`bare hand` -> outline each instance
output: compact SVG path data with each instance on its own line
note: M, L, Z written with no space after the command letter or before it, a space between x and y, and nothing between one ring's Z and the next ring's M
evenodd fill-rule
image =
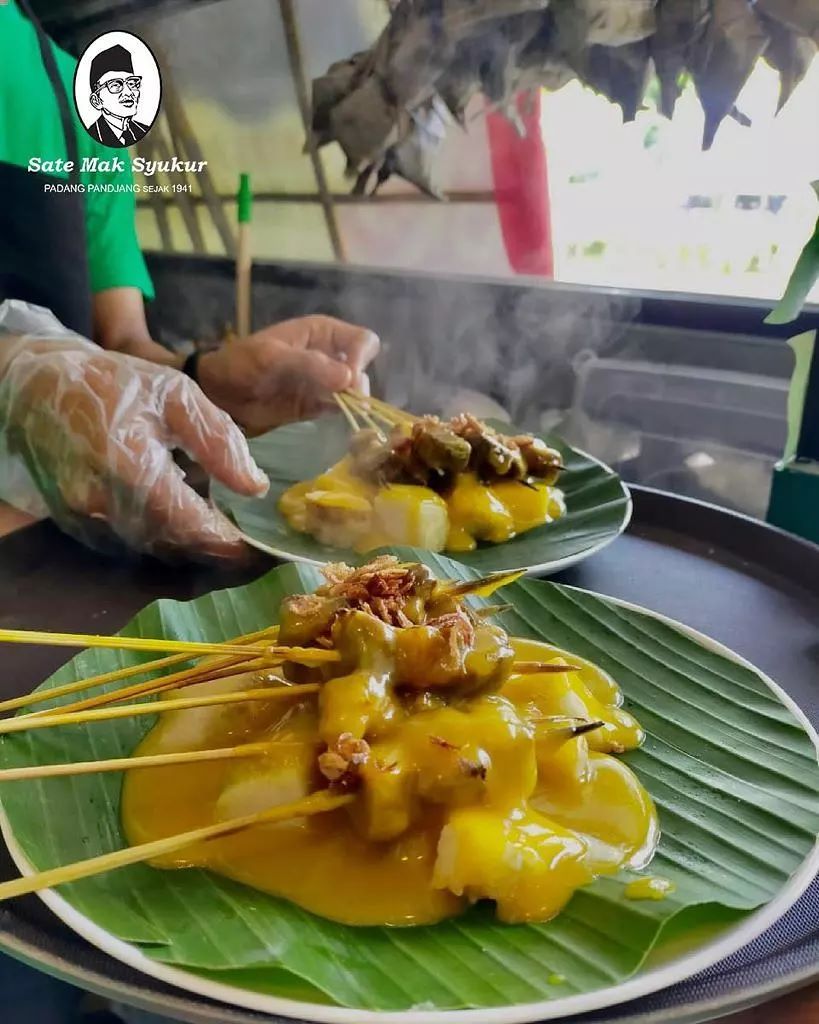
M313 416L326 406L333 393L348 388L367 391L366 368L379 352L380 344L377 336L369 330L327 316L313 315L272 325L244 339L236 340L201 358L199 364L199 381L207 396L228 413L251 434L258 434L284 423Z

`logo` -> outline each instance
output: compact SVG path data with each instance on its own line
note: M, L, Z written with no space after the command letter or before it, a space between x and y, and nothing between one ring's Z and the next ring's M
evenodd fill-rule
M99 36L88 45L79 60L74 77L74 99L77 112L89 136L97 142L111 148L127 148L140 141L150 130L159 113L162 85L158 64L150 48L137 35L122 31L112 31Z

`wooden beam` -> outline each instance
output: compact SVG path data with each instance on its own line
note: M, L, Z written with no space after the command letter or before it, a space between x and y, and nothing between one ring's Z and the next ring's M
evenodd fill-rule
M312 109L307 77L303 59L294 0L278 0L285 34L291 73L306 137L306 143L317 185L319 198L321 203L332 248L337 261L343 263L347 262L346 253L337 222L333 196L330 191L320 153L312 129Z

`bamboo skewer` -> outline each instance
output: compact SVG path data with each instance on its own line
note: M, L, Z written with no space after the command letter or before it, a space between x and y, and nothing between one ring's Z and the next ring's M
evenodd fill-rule
M470 596L487 597L499 589L515 582L525 575L526 570L507 570L494 572L474 580L470 580L439 584L436 594L440 596L463 597Z
M513 664L512 669L512 673L516 675L539 674L559 673L568 672L577 672L581 670L579 666L562 663L546 663L530 661L521 661Z
M137 637L89 635L83 634L42 632L37 631L0 629L0 642L22 644L160 652L173 652L184 653L189 657L195 655L220 655L233 654L246 655L250 649L261 655L277 649L266 647L251 648L225 643L192 642L164 639L153 639Z
M540 716L532 719L540 731L557 736L564 735L567 739L577 737L605 726L605 722L598 720L591 720L566 716Z
M19 697L0 702L0 712L16 710L20 708L54 699L115 682L137 675L151 673L167 668L182 664L190 660L189 655L179 654L160 659L128 666L106 673L62 685L46 690L38 690ZM279 626L274 626L267 629L236 637L226 642L242 644L261 639L273 640L278 636Z
M103 706L136 697L154 695L173 689L180 689L191 685L270 668L281 661L293 661L304 664L320 664L339 660L340 655L335 651L320 649L291 647L293 648L275 648L275 650L294 652L290 657L272 659L268 656L257 658L251 657L252 650L248 647L249 654L244 657L221 658L185 671L116 690L112 692L87 698L53 709L35 712L26 717L37 717L57 711L67 713Z
M347 420L353 432L356 433L360 431L360 426L354 417L350 409L342 397L340 393L334 393L333 397L336 403Z
M284 696L304 696L319 692L320 684L313 683L262 689L255 689L182 698L158 702L154 701L142 703L98 708L68 713L35 714L0 720L0 735L65 725L72 725L111 720L134 716L151 715L217 705L257 701L272 701Z
M0 642L37 645L111 649L141 651L177 651L191 656L200 655L236 655L246 657L253 655L268 657L272 660L287 661L308 665L338 660L339 654L330 650L280 645L245 645L226 643L193 642L164 639L140 638L17 630L0 629Z
M0 770L0 783L15 781L133 770L152 767L159 767L202 762L257 757L269 752L273 743L256 742L232 747L149 755L142 755L93 761L50 764Z
M328 791L319 791L301 800L179 834L48 870L0 884L0 901L64 884L173 853L197 843L227 836L257 825L271 824L333 811L350 803L355 797L351 794L333 796Z
M361 395L354 391L346 390L344 394L346 398L360 405L365 405L372 410L377 410L382 413L385 417L389 417L394 423L399 423L410 424L416 422L418 418L412 414L393 406L379 399L369 396Z
M154 696L172 689L181 689L188 686L225 678L269 667L268 662L264 659L255 659L244 661L237 658L221 659L219 667L208 667L177 673L91 697L53 708L45 709L20 716L21 719L48 716L56 713L67 714L118 703L119 701L146 696Z
M350 411L357 414L377 436L382 443L386 443L387 437L384 433L381 428L370 415L367 407L363 402L359 402L351 398L349 394L345 393L338 396L339 401Z
M240 185L237 199L238 207L238 233L235 275L236 303L236 330L239 338L247 338L251 332L251 286L252 264L250 227L252 206L252 195L249 175L244 173L240 175Z

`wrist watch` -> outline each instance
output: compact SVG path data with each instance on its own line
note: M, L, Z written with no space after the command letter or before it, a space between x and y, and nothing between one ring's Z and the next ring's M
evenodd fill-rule
M182 372L198 383L198 365L201 354L198 350L194 350L185 360L182 367Z

